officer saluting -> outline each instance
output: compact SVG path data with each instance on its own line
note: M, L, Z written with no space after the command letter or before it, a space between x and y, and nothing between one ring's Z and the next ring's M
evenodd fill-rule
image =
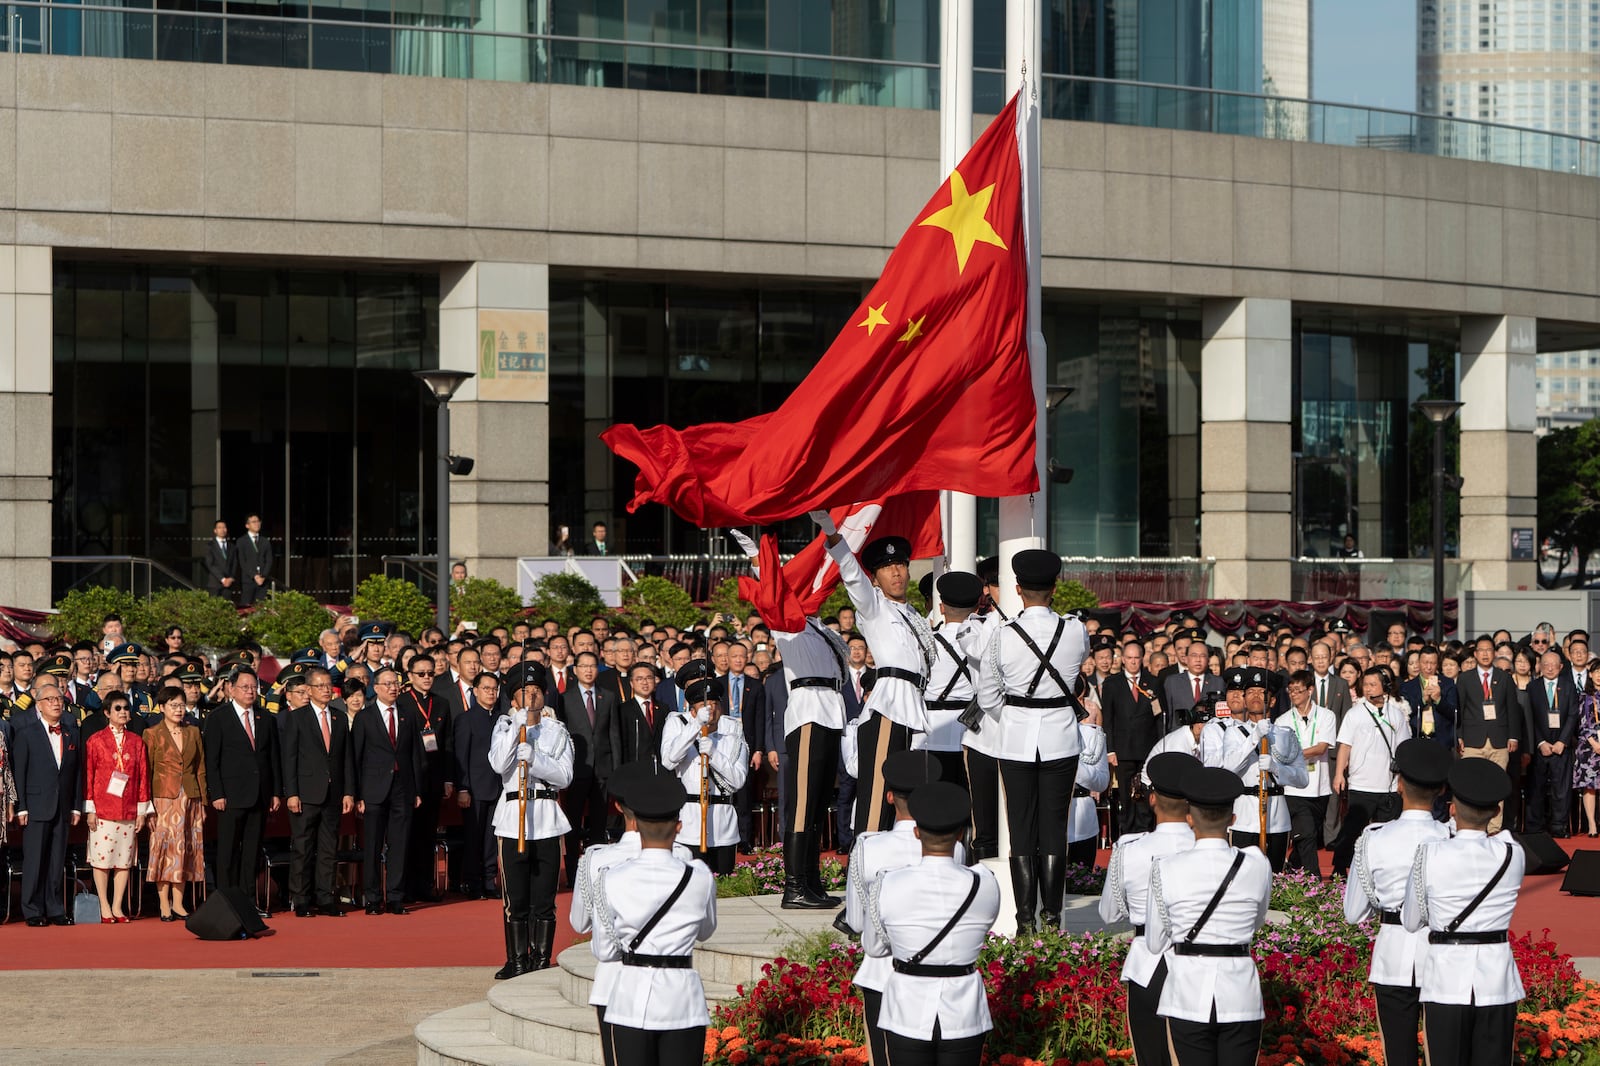
M1158 1019L1157 1010L1167 973L1166 961L1148 949L1144 940L1151 873L1155 859L1193 848L1194 834L1187 821L1188 802L1184 787L1185 774L1200 767L1192 755L1165 751L1146 760L1142 769L1152 785L1148 802L1156 824L1150 832L1125 834L1114 846L1099 906L1100 917L1108 924L1124 920L1133 923L1135 935L1127 954L1121 978L1127 983L1127 1021L1136 1061L1141 1066L1171 1066L1164 1025Z
M1267 802L1267 855L1275 872L1282 869L1286 860L1291 821L1283 786L1304 787L1309 781L1301 747L1292 729L1272 725L1267 698L1268 672L1263 668L1244 668L1228 681L1231 689L1242 683L1244 700L1243 715L1225 723L1216 721L1202 733L1200 759L1205 765L1222 767L1240 776L1244 791L1234 804L1235 817L1230 836L1236 848L1260 843L1260 807L1264 774Z
M1429 1063L1499 1066L1513 1062L1516 1013L1524 990L1508 941L1508 929L1524 873L1524 852L1513 842L1488 835L1487 829L1513 788L1505 771L1487 759L1464 759L1451 766L1447 781L1453 796L1451 811L1457 826L1454 838L1426 843L1417 850L1401 911L1406 930L1428 930L1428 951L1419 988Z
M691 965L694 945L712 936L716 927L716 892L713 874L702 862L681 860L674 855L674 838L680 829L679 814L688 797L678 778L655 774L627 787L639 834L640 854L601 871L594 883L597 930L593 949L597 960L621 962L606 1005L610 1061L620 1064L649 1063L661 1066L687 1066L703 1062L708 1013L703 984Z
M1271 865L1257 848L1236 849L1227 842L1227 831L1243 786L1237 775L1221 768L1199 766L1182 778L1195 838L1193 849L1155 859L1147 908L1145 948L1163 956L1169 970L1157 1011L1165 1020L1174 1066L1205 1063L1217 1066L1255 1066L1264 1015L1258 972L1251 955L1251 940L1265 923L1271 888Z
M1017 618L997 628L981 664L977 701L986 717L982 730L992 730L1005 795L1011 850L1010 866L1019 931L1034 926L1036 904L1042 924L1058 926L1064 896L1068 818L1081 744L1072 689L1088 650L1087 634L1081 620L1059 616L1049 606L1061 567L1060 557L1046 550L1032 549L1017 553L1012 561L1023 609Z
M983 866L967 868L956 859L955 850L970 821L971 801L963 788L945 781L919 787L908 801L923 855L918 863L881 874L871 886L862 943L868 957L892 957L878 1021L890 1063L937 1063L941 1066L978 1066L991 1022L982 978L974 965L999 912L1000 890L992 874Z
M1369 979L1374 987L1378 1022L1387 1066L1416 1066L1419 1015L1418 982L1429 944L1421 931L1409 932L1401 926L1401 910L1408 880L1419 848L1424 844L1449 839L1449 828L1432 817L1432 808L1447 779L1451 762L1449 750L1435 743L1416 738L1403 741L1395 751L1403 809L1397 820L1368 827L1357 841L1350 878L1346 881L1344 903L1346 920L1354 924L1378 914L1382 921L1373 948Z
M696 851L696 856L715 872L726 875L733 871L740 834L732 795L745 784L749 772L750 754L740 721L724 717L712 665L708 660L690 660L674 678L684 690L687 710L672 715L665 724L661 743L663 764L677 774L688 797L679 815L682 824L677 840ZM705 770L706 826L703 834L701 804L703 768Z
M495 979L507 979L550 966L555 930L555 900L560 862L560 841L571 827L558 801L559 790L572 783L575 752L567 729L544 703L546 672L541 664L526 661L511 669L506 683L511 691L511 712L497 717L487 757L491 768L502 776L502 793L492 821L499 846L507 961ZM519 825L519 811L525 796L527 820ZM525 845L519 850L519 836Z

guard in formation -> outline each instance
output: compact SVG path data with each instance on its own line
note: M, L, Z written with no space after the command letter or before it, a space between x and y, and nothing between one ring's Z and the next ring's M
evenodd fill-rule
M1300 745L1292 729L1274 725L1268 714L1268 670L1253 667L1228 671L1228 689L1243 693L1242 714L1227 721L1215 720L1201 733L1199 758L1205 765L1223 768L1240 776L1243 792L1234 805L1235 819L1229 833L1236 848L1265 842L1264 850L1275 873L1285 864L1291 821L1283 786L1304 787L1309 781ZM1262 809L1266 810L1266 832L1262 832Z
M677 774L688 797L681 811L678 841L695 850L696 856L720 876L733 873L740 836L733 796L744 785L750 770L750 754L740 721L724 716L720 693L710 660L690 660L673 678L684 689L686 710L672 715L664 725L661 747L663 764Z

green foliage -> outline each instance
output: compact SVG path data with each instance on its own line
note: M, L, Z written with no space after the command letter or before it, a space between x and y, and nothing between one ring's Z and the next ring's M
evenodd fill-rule
M170 589L157 594L143 606L142 617L136 631L147 644L160 648L160 637L173 625L183 628L186 643L211 648L231 648L236 646L245 628L237 610L231 602L200 589Z
M1059 614L1074 610L1098 607L1100 602L1095 594L1081 583L1075 580L1058 581L1051 603L1051 608Z
M498 626L510 626L523 608L520 598L515 590L493 579L470 577L464 583L453 586L451 597L451 621L453 625L465 620L477 623L476 629L483 634Z
M143 605L129 593L122 590L98 586L72 590L55 604L56 616L51 620L55 637L67 641L89 640L98 643L101 638L103 621L108 614L117 613L123 618L125 632L132 633L143 614Z
M1578 426L1554 430L1538 442L1538 531L1541 538L1549 538L1562 553L1576 555L1579 575L1584 572L1589 557L1600 548L1600 420L1591 420Z
M315 645L321 633L332 625L335 617L313 598L303 593L290 590L278 590L259 602L248 620L249 629L257 640L276 654L288 654L294 650Z
M689 594L677 584L659 576L643 576L623 590L621 609L618 616L620 622L635 633L643 619L651 619L658 625L676 627L682 630L702 620L702 613L694 604Z
M826 599L817 612L819 618L836 617L842 608L853 607L852 603L844 586L841 582Z
M706 601L705 608L709 615L723 614L742 620L754 611L754 606L739 596L738 577L730 577L721 582Z
M373 574L360 583L351 604L351 611L365 622L374 621L389 622L399 629L416 635L433 623L435 615L434 605L411 583L381 574Z
M554 618L563 630L573 626L588 626L595 616L610 614L597 588L581 575L567 572L545 574L534 583L531 600L532 614L537 619Z

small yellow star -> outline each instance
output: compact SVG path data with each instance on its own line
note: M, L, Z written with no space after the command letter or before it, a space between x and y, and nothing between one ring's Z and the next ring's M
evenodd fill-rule
M888 321L884 314L887 304L886 302L876 307L868 306L866 319L856 325L860 327L865 327L870 337L875 333L875 329L880 325L887 325Z
M900 342L909 343L922 335L923 331L922 327L926 317L925 315L912 320L908 320L908 325L903 335L897 339Z
M958 262L958 273L963 273L974 244L981 242L1005 249L1006 245L985 216L989 207L995 187L993 183L969 195L965 181L959 171L952 171L949 181L952 199L950 204L925 218L919 225L934 226L947 230L952 236Z

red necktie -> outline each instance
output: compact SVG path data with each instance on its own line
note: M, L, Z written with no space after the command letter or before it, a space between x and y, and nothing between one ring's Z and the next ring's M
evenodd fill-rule
M1194 676L1194 699L1197 705L1201 698L1201 686L1202 684L1200 676Z
M1492 697L1489 672L1485 671L1481 674L1483 689L1483 694L1486 700Z
M594 694L592 689L585 691L586 710L591 728L594 724L595 720L595 711Z
M329 721L326 710L318 713L325 750L331 752L331 737Z
M564 695L565 689L565 683L566 677L564 669L558 671L556 678L556 684L559 693Z
M253 749L255 748L256 744L253 731L253 711L246 711L244 715L243 720L248 739Z
M648 726L653 730L653 717L651 701L647 699L644 702L644 711Z
M389 738L391 742L392 747L397 747L397 737L394 710L391 708L386 714Z

